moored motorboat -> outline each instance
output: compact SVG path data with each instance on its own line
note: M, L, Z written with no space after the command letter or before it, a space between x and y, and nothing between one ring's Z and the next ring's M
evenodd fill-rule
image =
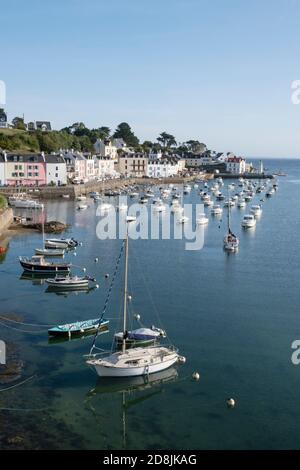
M250 211L254 216L259 217L262 213L262 209L261 205L253 205L250 210Z
M246 214L243 219L241 224L243 228L251 228L255 227L256 223L256 220L253 214Z
M22 267L25 271L29 271L33 273L49 273L66 272L70 272L71 263L55 263L46 261L43 256L38 256L36 255L31 258L20 256L19 261Z
M65 238L60 239L54 238L50 238L52 239L46 239L45 242L45 247L48 248L75 248L77 245L78 247L78 241L77 241L73 238L69 238L63 239Z
M200 213L197 219L196 222L198 225L207 225L209 221L209 219L207 218L205 213L201 213L201 215Z
M45 281L49 286L64 290L69 289L73 289L85 287L88 287L90 282L96 282L96 279L89 276L80 277L78 276L63 276L65 277L59 276L58 278L57 276L54 278L50 278L45 280Z
M63 249L54 249L40 248L42 249L36 248L35 251L36 255L39 255L49 257L59 257L64 256L65 250Z
M222 207L220 206L222 205L217 205L219 204L213 206L215 207L212 207L211 212L212 215L221 215L223 211Z

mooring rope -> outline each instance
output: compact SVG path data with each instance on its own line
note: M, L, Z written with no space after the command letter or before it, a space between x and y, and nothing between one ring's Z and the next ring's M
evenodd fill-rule
M111 282L108 291L107 295L102 312L99 319L99 325L100 325L106 311L110 297L114 283L119 266L122 256L123 251L125 246L125 240L123 240L119 256L118 256ZM96 340L99 333L98 329L95 334L93 342L90 351L90 356L94 348Z
M2 392L10 390L20 386L28 382L34 378L35 376L36 378L36 374L35 374L30 377L26 379L21 382L19 382L19 383L9 387L3 388L5 389L0 389L0 392Z

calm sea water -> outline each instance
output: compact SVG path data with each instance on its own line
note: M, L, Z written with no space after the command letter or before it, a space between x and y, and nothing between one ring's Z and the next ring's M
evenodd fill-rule
M232 209L232 226L240 238L240 251L231 256L223 252L222 243L227 221L211 217L205 232L204 249L197 251L185 251L183 240L139 240L130 242L130 291L133 297L132 311L140 314L145 325L162 323L172 341L187 359L186 364L153 377L146 383L141 379L122 382L99 379L84 363L83 355L88 353L92 338L48 344L47 325L97 317L101 311L111 279L105 279L105 273L112 273L120 248L120 240L98 240L95 231L98 220L93 202L83 213L75 211L75 203L67 201L47 203L47 218L64 220L71 224L69 234L84 242L77 250L77 256L68 256L75 265L86 267L88 273L97 277L100 287L92 292L64 295L45 292L45 284L22 279L17 255L30 255L41 242L41 235L20 235L11 239L9 251L0 265L0 313L15 313L21 316L24 322L41 325L37 327L12 325L16 330L0 324L0 338L17 344L24 365L23 378L35 376L23 386L1 393L0 410L1 421L9 424L0 429L3 446L6 434L21 436L24 447L74 449L155 449L283 449L300 448L300 368L291 363L291 342L300 338L299 297L300 161L270 161L266 163L269 169L282 169L289 175L279 178L279 191L263 203L263 214L254 231L242 231L240 223L244 210ZM113 333L118 326L122 280L120 275L116 281L107 315L111 319L110 333L100 336L98 346L109 349ZM193 189L184 202L200 202L197 190ZM236 399L236 407L228 410L226 403L228 396ZM202 378L197 383L190 378L194 371L198 371Z

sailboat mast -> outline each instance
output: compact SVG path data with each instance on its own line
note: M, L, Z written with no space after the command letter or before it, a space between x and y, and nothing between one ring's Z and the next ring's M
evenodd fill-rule
M126 349L126 340L125 333L127 329L127 299L128 293L127 295L128 285L128 227L126 232L125 247L125 266L124 287L124 300L123 321L123 335L122 352L124 353Z
M43 245L43 249L45 249L45 240L44 225L44 219L45 215L44 210L44 206L42 209L42 235Z

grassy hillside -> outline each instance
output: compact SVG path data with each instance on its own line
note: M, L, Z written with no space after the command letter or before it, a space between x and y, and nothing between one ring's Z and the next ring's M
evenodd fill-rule
M93 142L86 136L75 136L63 131L56 131L48 132L36 131L30 132L22 130L12 129L0 129L0 149L5 150L9 152L14 151L26 153L31 152L39 152L43 151L47 153L58 151L62 148L72 148L76 150L89 151L93 150Z

